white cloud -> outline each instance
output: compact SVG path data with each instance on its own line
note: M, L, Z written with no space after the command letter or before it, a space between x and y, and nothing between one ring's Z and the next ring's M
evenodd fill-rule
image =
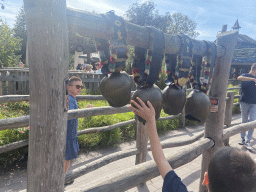
M16 2L16 3L9 0L5 0L4 3L5 9L0 9L0 18L7 22L7 24L11 27L13 27L15 22L16 16L18 13L23 4L23 1L20 1Z

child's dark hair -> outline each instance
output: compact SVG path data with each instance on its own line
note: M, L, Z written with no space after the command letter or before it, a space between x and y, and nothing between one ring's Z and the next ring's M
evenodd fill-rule
M67 82L67 85L70 85L68 86L72 85L73 82L78 81L82 81L81 78L80 78L76 76L72 76L72 78L71 76Z
M209 184L210 192L252 192L256 191L256 165L253 159L249 155L242 151L236 148L228 147L222 147L214 153L209 165L208 170L209 180Z

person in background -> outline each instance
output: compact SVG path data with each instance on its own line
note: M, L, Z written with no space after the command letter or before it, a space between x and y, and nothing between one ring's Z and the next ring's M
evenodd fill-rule
M64 172L67 173L69 166L70 168L70 163L72 159L76 159L78 155L79 147L77 135L78 119L76 118L77 119L72 119L68 120L67 125L66 145L65 158ZM68 80L67 85L67 89L69 96L69 110L78 109L76 98L77 95L80 95L83 88L82 81L79 77L73 76ZM73 180L66 183L64 184L67 185L71 184L75 181ZM93 107L90 103L86 108Z
M88 73L93 73L93 69L92 71L93 66L91 64L87 64L85 67L84 71Z
M230 147L221 147L214 153L208 167L208 173L205 174L206 178L205 179L204 184L208 186L210 192L256 192L256 165L253 159L247 154L241 150ZM149 137L152 153L154 159L156 163L159 170L160 174L164 180L162 191L165 192L187 192L187 188L183 183L180 178L175 172L165 157L157 132L155 118L155 112L154 108L151 103L147 100L146 105L138 96L137 99L139 103L136 103L133 99L131 102L136 107L129 106L133 112L141 117L146 120L145 127Z
M78 64L76 68L76 70L82 70L82 64Z
M238 76L237 80L241 81L241 91L240 106L242 119L242 123L246 123L249 121L255 121L256 119L256 63L251 66L251 69L249 73L243 73L242 75ZM241 132L241 141L238 143L241 145L245 145L245 147L249 150L253 150L253 148L251 145L250 141L251 141L254 130L255 129L250 129L247 133L247 137L245 141L246 132Z
M95 73L99 74L102 73L101 70L100 64L98 63L96 63L95 65L96 71L95 69Z

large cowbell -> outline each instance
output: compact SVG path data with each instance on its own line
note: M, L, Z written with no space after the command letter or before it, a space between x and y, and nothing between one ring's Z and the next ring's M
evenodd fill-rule
M125 71L120 73L113 73L108 76L110 77L107 77L107 76L102 79L100 83L100 90L103 96L108 102L112 107L120 107L124 106L130 102L131 95L132 81Z
M133 94L132 99L133 100L138 103L139 103L136 97L139 97L147 106L146 102L149 101L153 106L155 110L155 119L157 120L160 116L161 111L162 107L162 101L163 99L161 91L158 86L154 85L150 87L137 89L135 93ZM142 117L138 116L137 116L139 121L144 123L145 124L146 122ZM133 104L131 105L136 108Z
M205 122L210 112L211 108L211 102L208 96L204 93L200 91L195 89L188 95L185 107L185 110L186 116L185 116L187 119L201 122Z
M163 108L164 112L170 115L176 115L182 112L183 109L186 101L186 92L185 90L180 88L176 88L175 86L169 85L170 86L166 86L162 93L163 93Z

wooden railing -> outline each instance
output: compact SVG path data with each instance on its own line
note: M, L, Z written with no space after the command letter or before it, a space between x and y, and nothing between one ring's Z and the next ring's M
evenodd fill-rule
M12 95L16 94L21 95L29 95L29 68L17 68L9 67L11 68L5 67L7 68L1 68L0 71L0 95ZM94 92L99 90L99 84L101 80L104 76L103 74L89 73L79 70L70 70L69 69L68 74L69 77L73 76L77 76L81 78L83 83L87 90ZM135 84L134 83L131 90L135 90ZM132 78L132 76L129 77Z
M131 169L127 170L124 172L116 174L113 179L117 182L112 182L112 179L100 183L100 186L97 182L91 184L89 188L85 188L85 191L93 189L93 191L115 191L121 190L120 183L122 183L122 190L134 187L142 183L159 175L158 169L153 161L149 161L140 165L137 165ZM168 147L187 146L179 152L174 154L167 159L174 169L187 163L188 163L200 155L206 150L213 146L214 142L210 139L205 138L197 141L204 136L204 130L191 138L177 141L164 141L160 143L164 149ZM138 159L137 164L147 161L145 159L141 158L142 154L146 154L148 150L152 150L147 144L147 139L141 139L137 138L136 143L137 148L135 148L125 151L117 152L101 158L82 167L77 168L70 173L66 175L66 181L79 177L87 173L95 170L114 161L134 155L137 155L136 159ZM234 126L235 127L230 128L232 115L233 100L239 96L232 92L228 92L226 100L226 110L224 123L227 127L224 131L223 137L225 145L228 145L228 141L229 137L240 132L242 130L247 130L256 125L256 123L252 123ZM127 106L117 108L109 107L98 107L74 110L68 111L68 119L88 117L102 115L130 112L132 110ZM120 127L134 123L138 132L142 125L135 119L111 125L102 127L96 127L78 131L78 135L99 132L105 132ZM4 130L9 129L27 126L29 125L29 114L28 116L5 119L0 120L0 130ZM25 140L0 146L0 153L5 152L28 145L28 140ZM22 101L22 100L29 101L29 95L22 95L24 96L16 95L12 96L0 96L0 103ZM100 95L83 95L77 96L77 100L103 100L104 98ZM168 120L184 116L183 114L179 114L175 116L162 117L158 120ZM230 88L227 90L239 89L239 87L235 88ZM147 147L143 149L137 146L144 146L143 145ZM182 121L186 120L183 118L178 118ZM180 124L185 124L185 122L180 122ZM191 88L186 91L191 91Z
M140 157L152 148L147 144L148 140L143 138L143 133L140 133L140 138L137 134L136 144L137 148L135 148L125 151L118 152L108 155L90 163L85 166L77 168L70 173L66 175L66 181L77 178L87 173L95 170L114 161L134 155L136 155L136 164L139 164L134 167L111 176L110 179L103 182L96 182L89 185L85 186L84 191L90 190L95 191L112 191L127 190L159 175L158 169L153 161L151 161L141 164L147 160ZM191 161L200 155L206 150L214 145L214 141L205 137L199 141L198 140L204 136L204 130L196 135L188 139L184 139L177 141L165 141L161 142L162 147L165 148L169 147L186 146L185 148L169 157L168 160L172 167L176 168L190 162ZM225 121L226 128L223 133L223 141L227 146L229 137L238 133L243 130L244 131L249 129L256 125L256 122L246 123L248 124L238 125L230 128L231 124L233 102L235 97L236 98L240 97L233 92L228 92L226 100ZM108 107L98 107L74 110L68 111L68 119L88 117L102 115L130 112L132 110L127 106L118 108ZM96 127L78 131L78 135L99 132L105 132L120 127L135 123L135 129L139 131L142 125L135 119L111 125L102 127ZM29 115L25 116L0 120L0 130L3 130L22 127L29 125ZM0 103L22 101L29 101L29 95L12 95L7 96L0 96ZM28 145L28 140L25 140L0 146L0 153L5 152ZM104 98L100 95L83 95L77 96L77 100L103 100ZM168 120L176 118L174 117L184 117L184 114L179 114L175 116L162 117L158 120ZM180 122L180 124L185 124L185 119L183 118L179 118L179 120L184 122ZM230 88L227 90L239 89L239 87L235 88ZM141 148L137 146L146 146L146 148ZM193 89L188 89L187 92L191 91ZM122 184L122 189L120 188Z

